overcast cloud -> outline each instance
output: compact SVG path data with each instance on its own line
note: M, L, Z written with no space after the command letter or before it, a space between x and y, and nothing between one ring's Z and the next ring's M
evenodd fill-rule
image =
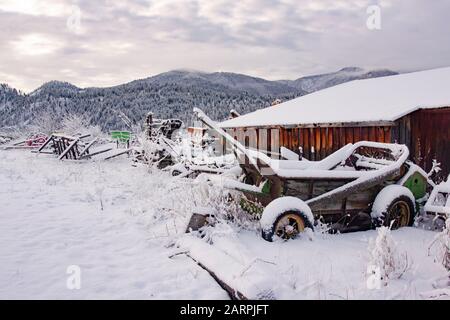
M180 68L208 71L230 71L273 79L294 79L304 75L333 71L346 66L359 66L369 68L385 67L402 71L424 69L450 65L450 0L319 0L156 0L0 0L0 83L5 82L16 88L29 92L49 80L68 81L81 87L114 85ZM374 4L381 6L381 30L369 30L366 25L367 7Z

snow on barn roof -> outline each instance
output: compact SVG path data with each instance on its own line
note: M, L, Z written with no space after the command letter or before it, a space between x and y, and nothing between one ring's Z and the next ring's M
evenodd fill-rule
M377 121L393 121L409 113L422 108L433 108L450 106L450 67L365 80L355 80L294 99L278 105L266 108L219 123L222 128L279 125L296 125Z

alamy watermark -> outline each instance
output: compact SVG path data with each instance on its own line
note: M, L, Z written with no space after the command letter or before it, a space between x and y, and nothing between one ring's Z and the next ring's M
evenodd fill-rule
M372 5L367 8L366 12L368 15L368 17L366 21L366 25L369 30L381 30L381 7L378 5Z
M66 280L66 285L67 289L72 290L77 290L81 289L81 268L77 265L71 265L67 267L66 272L68 276Z
M81 24L82 14L81 10L78 6L74 5L71 8L71 13L66 22L66 25L69 31L74 33L77 34L81 33Z

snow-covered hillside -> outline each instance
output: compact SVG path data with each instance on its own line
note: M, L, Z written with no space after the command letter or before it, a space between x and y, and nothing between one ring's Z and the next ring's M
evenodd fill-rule
M133 167L127 158L106 162L62 162L50 157L19 151L0 151L0 244L0 299L24 298L89 299L133 298L143 299L228 299L227 295L208 273L182 253L186 250L197 251L207 263L215 266L232 281L252 285L252 279L270 289L276 299L419 299L432 297L433 283L449 274L434 258L433 253L428 254L428 248L437 233L416 228L406 228L392 232L398 251L407 253L409 266L400 279L394 279L379 289L369 289L367 283L367 267L370 259L369 242L377 237L376 231L337 235L322 234L317 231L310 238L306 236L287 242L267 242L262 239L256 226L240 227L232 223L222 223L206 231L207 236L203 239L184 233L187 221L194 207L202 205L203 189L191 180L174 178L160 171L151 171L145 166ZM69 290L66 285L68 277L67 268L74 265L81 269L81 289Z

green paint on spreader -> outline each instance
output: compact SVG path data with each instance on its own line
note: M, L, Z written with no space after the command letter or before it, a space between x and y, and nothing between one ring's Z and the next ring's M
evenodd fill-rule
M127 131L112 131L110 132L112 140L117 140L117 141L125 143L131 140L131 133Z
M416 171L416 172L409 177L404 184L404 186L408 188L413 194L416 200L424 197L426 195L427 179L423 175Z

